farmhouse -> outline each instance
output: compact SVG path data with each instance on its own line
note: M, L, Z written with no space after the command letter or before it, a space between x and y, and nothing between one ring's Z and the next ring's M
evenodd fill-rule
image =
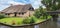
M34 9L31 4L27 4L25 5L12 5L5 9L1 11L1 13L12 17L13 16L25 17L27 17L33 14L34 10Z

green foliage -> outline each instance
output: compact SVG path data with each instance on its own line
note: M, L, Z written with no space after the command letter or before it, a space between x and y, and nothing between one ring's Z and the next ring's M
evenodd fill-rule
M35 17L40 18L40 16L42 16L46 15L46 9L45 9L41 7L38 7L40 8L36 10L34 14Z
M35 23L34 19L32 18L30 21L30 23Z
M30 19L30 24L33 23L37 22L36 21L36 17L32 16Z
M38 18L40 17L40 13L38 9L35 11L35 12L34 16Z
M30 19L29 18L25 18L23 21L23 24L30 24Z
M0 14L0 19L5 18L7 16Z
M60 9L60 0L42 0L41 2L47 9L47 10L51 11L55 11L59 9ZM53 2L52 3L52 1L53 1Z
M27 18L23 20L24 25L25 24L28 24L35 23L36 19L36 18L32 16L32 17Z

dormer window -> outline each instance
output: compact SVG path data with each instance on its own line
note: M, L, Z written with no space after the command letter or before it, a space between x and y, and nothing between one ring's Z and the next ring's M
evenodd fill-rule
M32 7L30 7L29 10L33 11L35 9Z

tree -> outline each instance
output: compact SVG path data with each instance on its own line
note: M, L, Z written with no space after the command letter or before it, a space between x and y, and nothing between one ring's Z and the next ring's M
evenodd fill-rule
M38 18L40 18L40 16L45 16L46 14L46 9L42 8L42 6L41 6L37 9L36 10L34 16Z
M59 9L60 9L60 0L43 0L41 1L43 5L47 8L47 10L51 11L55 11Z

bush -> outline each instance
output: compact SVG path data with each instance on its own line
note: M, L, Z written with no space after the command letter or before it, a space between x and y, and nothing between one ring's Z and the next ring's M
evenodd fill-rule
M30 24L35 23L36 19L33 15L32 17L29 17L23 20L23 23L26 24Z
M31 17L30 22L31 23L35 23L35 17Z
M29 24L30 23L30 19L29 18L25 18L23 21L23 24Z
M2 15L1 13L0 18L0 19L5 18L5 15Z
M35 23L35 21L32 17L30 20L30 23Z

